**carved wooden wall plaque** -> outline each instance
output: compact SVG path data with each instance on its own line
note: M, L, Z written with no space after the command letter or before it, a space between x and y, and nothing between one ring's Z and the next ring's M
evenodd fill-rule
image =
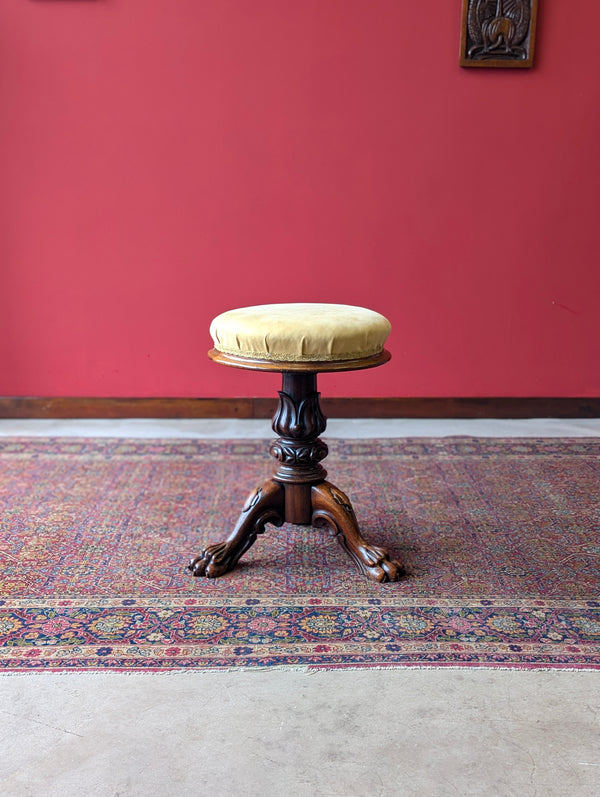
M533 65L538 0L463 0L461 38L460 65L467 67L516 67L527 68Z

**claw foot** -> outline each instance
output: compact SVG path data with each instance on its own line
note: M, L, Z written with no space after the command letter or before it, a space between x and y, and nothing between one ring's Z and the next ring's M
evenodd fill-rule
M348 546L344 537L343 542L344 546L355 562L359 570L365 575L376 581L381 583L397 581L407 574L400 563L390 558L386 550L378 547L365 544L360 544L353 549Z
M230 549L231 546L226 542L209 546L197 557L190 561L188 568L195 577L199 577L204 576L208 578L216 578L224 574L234 566L237 560L234 561Z

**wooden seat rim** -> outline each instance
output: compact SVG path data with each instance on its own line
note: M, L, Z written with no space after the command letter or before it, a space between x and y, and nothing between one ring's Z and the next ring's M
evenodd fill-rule
M357 359L324 361L283 361L244 357L225 353L214 348L208 351L209 358L221 364L243 369L276 372L298 372L311 373L334 372L358 370L376 367L385 363L391 359L391 353L385 349L374 355Z

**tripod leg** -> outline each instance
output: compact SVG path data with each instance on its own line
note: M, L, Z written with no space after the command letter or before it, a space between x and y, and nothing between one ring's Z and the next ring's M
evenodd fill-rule
M244 506L235 528L225 541L208 546L199 556L192 560L188 566L194 576L205 576L209 578L217 578L232 569L241 557L254 543L258 534L264 533L266 523L271 523L276 526L282 525L285 512L284 507L285 490L281 484L268 480L251 493Z
M379 547L371 546L361 535L356 518L348 497L335 486L326 481L312 486L312 521L315 526L330 526L340 542L354 561L361 572L373 580L380 582L397 581L406 573L398 562L390 559L386 550Z

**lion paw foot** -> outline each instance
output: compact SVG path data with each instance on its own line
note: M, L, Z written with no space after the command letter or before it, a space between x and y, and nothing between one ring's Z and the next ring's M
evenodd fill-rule
M354 557L360 570L367 576L380 583L397 581L406 574L405 570L397 561L390 559L386 550L375 546L361 545L355 553Z
M232 569L236 562L231 554L230 547L227 543L221 543L209 546L197 557L190 561L188 568L195 577L217 578Z

